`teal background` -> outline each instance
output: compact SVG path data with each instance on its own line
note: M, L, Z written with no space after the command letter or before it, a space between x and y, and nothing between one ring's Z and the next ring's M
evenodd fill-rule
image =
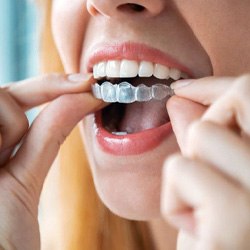
M1 0L0 9L0 84L24 79L38 74L39 64L39 39L38 10L34 0ZM34 112L29 113L30 118L35 115Z

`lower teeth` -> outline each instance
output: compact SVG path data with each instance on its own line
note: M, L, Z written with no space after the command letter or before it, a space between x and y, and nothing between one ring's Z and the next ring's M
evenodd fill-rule
M129 133L127 132L112 132L113 135L121 136L126 135Z

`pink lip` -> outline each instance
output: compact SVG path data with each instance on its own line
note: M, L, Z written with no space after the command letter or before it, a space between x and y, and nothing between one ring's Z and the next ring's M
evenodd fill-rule
M172 127L170 122L163 125L157 128L147 130L137 133L120 136L114 135L109 132L103 127L101 119L101 110L95 114L95 122L96 128L95 133L97 140L103 151L107 152L107 153L120 156L125 155L134 155L141 154L145 152L149 151L158 146L166 137L172 133Z
M113 135L104 128L101 121L101 111L95 114L95 122L96 126L95 135L99 144L103 151L115 155L137 155L151 150L156 147L172 133L172 127L170 122L159 127L143 131L138 133L121 136ZM87 68L88 72L92 72L95 64L102 61L113 60L121 60L123 59L141 61L148 61L164 65L170 67L177 68L183 72L187 73L191 78L193 75L192 71L178 62L169 55L158 50L147 46L143 44L129 42L119 44L98 44L92 51L90 59L89 57Z
M139 61L148 61L164 65L168 67L177 68L183 72L187 73L190 77L194 76L190 69L183 65L166 53L154 48L150 47L146 45L137 43L129 42L118 44L98 44L91 50L93 51L88 61L87 68L88 72L93 72L93 66L97 63L102 61L113 60L121 60L123 59Z

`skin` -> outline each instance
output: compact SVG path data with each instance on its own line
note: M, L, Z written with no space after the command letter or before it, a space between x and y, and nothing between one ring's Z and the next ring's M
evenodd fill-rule
M0 104L5 108L0 110L1 124L1 138L0 143L1 147L0 162L0 218L1 222L0 231L0 249L40 249L40 237L37 217L38 213L38 203L44 181L49 169L55 158L61 145L68 134L85 115L101 107L102 103L93 98L89 91L91 80L90 76L83 76L81 81L69 81L68 76L53 74L23 81L12 85L7 85L0 90ZM52 102L43 109L34 122L30 129L24 111L48 102ZM15 147L20 141L23 137L22 145L14 157L10 159L10 155ZM36 138L40 138L38 144ZM71 109L78 106L77 109Z
M169 54L191 69L196 77L211 75L212 69L208 56L186 23L181 17L173 3L167 5L165 1L157 1L153 4L146 0L144 4L149 7L145 15L132 14L126 11L118 12L115 8L127 1L106 1L104 5L103 1L75 1L69 7L66 0L55 0L53 7L53 34L62 59L67 72L78 71L87 72L87 61L94 47L101 42L110 43L130 41L146 44ZM95 139L92 122L92 118L90 117L83 122L82 132L88 154L97 191L102 200L114 213L126 218L138 220L145 220L158 219L160 215L160 202L161 176L163 163L166 157L179 150L174 133L159 146L150 152L134 156L117 157L103 152L98 145ZM132 171L125 173L116 169L123 165L130 166ZM144 31L145 21L147 22L147 32ZM161 36L164 32L169 36ZM113 193L113 186L117 188ZM71 37L70 42L67 40ZM125 186L130 188L124 189Z
M145 7L145 15L126 11L118 11L118 7L128 2L121 0L94 0L90 1L74 0L70 4L65 0L54 0L53 19L53 30L55 41L67 73L82 71L86 73L86 59L92 46L98 41L113 41L118 42L130 40L145 43L168 53L190 68L198 80L180 81L173 85L176 95L168 101L167 106L175 135L167 139L153 154L145 153L143 157L112 158L107 163L107 157L99 151L94 151L94 143L89 126L89 120L85 120L82 130L88 140L88 152L97 190L101 198L110 209L121 216L128 218L149 220L158 250L170 244L169 233L168 222L179 230L178 249L229 249L249 249L250 213L250 149L249 143L250 127L249 103L250 87L250 76L245 74L250 68L249 47L249 32L250 20L249 16L250 4L247 0L240 1L226 0L217 1L179 0L156 0L132 1ZM0 205L0 220L4 222L5 227L0 227L0 249L10 249L13 245L19 249L38 249L40 245L37 218L37 206L42 184L49 168L65 136L86 114L95 110L102 105L87 93L91 81L82 81L77 84L66 84L65 76L49 76L45 79L32 79L1 90L0 103L7 108L0 111L1 123L1 146ZM130 178L120 171L107 173L101 169L107 164L111 167L117 167L118 161L145 167L148 171L153 164L156 170L153 181L149 181L147 174L143 175L136 173ZM24 111L47 101L52 101L39 116L32 127L28 128ZM23 145L17 155L10 160L9 155L13 146L17 144L25 133L27 133ZM116 185L117 195L113 197L109 184ZM103 160L93 165L95 155ZM160 194L156 201L151 190ZM125 207L120 205L124 198L128 201ZM18 125L14 128L8 125L14 121ZM36 96L40 98L30 100L27 96ZM147 32L142 32L145 23L147 23ZM29 155L31 149L37 153ZM8 240L15 234L14 240ZM76 105L80 108L72 110ZM211 75L214 77L200 78ZM41 141L37 142L38 134Z

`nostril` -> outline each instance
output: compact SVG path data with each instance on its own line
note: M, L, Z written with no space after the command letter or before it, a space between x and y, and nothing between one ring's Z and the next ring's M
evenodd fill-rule
M129 3L121 5L117 8L119 11L132 12L143 12L145 9L145 7L141 5L132 3Z

